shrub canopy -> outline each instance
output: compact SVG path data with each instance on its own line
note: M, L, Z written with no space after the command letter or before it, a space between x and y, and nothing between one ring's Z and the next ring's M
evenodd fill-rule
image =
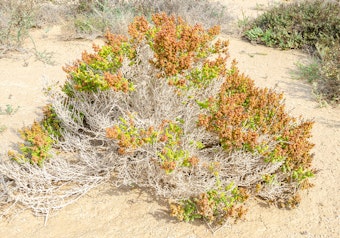
M130 38L106 33L106 43L102 46L93 45L93 53L84 52L81 59L63 69L69 74L62 90L50 89L51 105L45 114L43 125L61 150L78 154L78 160L65 161L65 164L82 166L81 174L106 178L117 185L135 185L148 189L158 196L170 199L171 215L186 221L202 218L214 225L222 224L229 218L240 219L247 210L243 204L251 196L258 196L264 200L293 208L299 201L298 191L309 186L308 178L314 175L311 168L312 156L310 151L313 146L310 142L312 122L291 117L286 112L282 101L283 95L268 89L258 89L250 78L239 72L235 60L228 66L228 42L217 38L219 31L218 26L205 30L200 25L190 26L180 18L163 14L154 14L150 23L143 17L136 18L129 28ZM48 167L57 158L50 158L43 165ZM85 175L80 182L73 178L72 183L84 183ZM30 162L35 164L36 158Z

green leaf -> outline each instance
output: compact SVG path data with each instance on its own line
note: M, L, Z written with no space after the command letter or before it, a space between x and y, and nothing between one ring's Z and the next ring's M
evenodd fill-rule
M202 101L196 100L196 102L201 109L205 109L209 107L209 101L208 100L204 101Z

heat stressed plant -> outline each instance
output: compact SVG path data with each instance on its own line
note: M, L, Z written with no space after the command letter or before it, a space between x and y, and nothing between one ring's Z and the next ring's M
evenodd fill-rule
M175 217L181 221L192 221L196 219L203 219L215 225L219 225L224 224L226 220L232 218L236 221L244 216L247 211L243 206L237 206L237 203L242 203L248 199L248 195L244 189L235 187L233 183L230 184L224 187L221 186L221 181L217 179L217 187L211 190L194 197L170 204L171 216ZM218 178L218 174L214 174Z
M20 149L21 153L17 153L13 151L9 151L9 156L16 161L20 163L30 162L32 164L36 164L42 166L45 160L50 157L49 150L51 149L53 140L49 137L47 133L43 128L38 122L34 122L34 124L30 127L23 128L20 132L22 138L25 142L20 145Z
M311 166L312 158L310 151L313 146L310 141L312 122L291 117L285 111L282 95L268 89L257 88L252 80L238 71L236 60L228 66L228 41L218 39L219 27L214 27L206 30L200 25L191 26L180 18L162 13L153 15L151 23L143 17L137 17L129 26L129 38L107 33L105 45L101 46L93 45L93 53L84 52L81 59L64 68L68 75L64 86L47 91L52 101L47 114L50 119L45 121L47 131L61 128L55 142L63 152L76 153L78 158L69 162L58 157L47 161L45 167L62 160L61 164L70 166L63 175L69 178L77 164L77 174L82 180L72 179L72 184L94 183L89 178L102 178L117 185L134 185L148 189L160 197L170 199L171 214L181 220L203 219L213 226L221 225L230 218L241 219L247 209L244 201L249 197L256 196L271 202L291 206L300 189L308 186L308 178L315 174Z
M53 108L50 104L46 105L45 105L43 109L43 114L44 116L41 122L40 123L46 132L48 133L49 137L54 138L54 140L62 140L61 136L61 132L62 128L61 129L60 121L57 116Z

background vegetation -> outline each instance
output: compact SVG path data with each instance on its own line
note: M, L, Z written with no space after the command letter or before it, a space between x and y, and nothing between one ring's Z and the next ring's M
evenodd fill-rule
M320 94L329 102L337 104L340 102L340 47L340 6L338 1L328 1L318 0L308 1L304 0L295 2L291 4L283 4L272 8L261 15L250 23L244 32L244 36L250 41L264 44L271 47L278 47L284 49L289 49L296 48L306 50L318 59L313 63L304 67L300 67L301 71L300 77L304 77L306 72L314 74L307 77L315 84L316 91ZM314 70L315 66L316 61L318 70Z
M226 30L226 26L230 18L226 7L217 2L210 2L207 0L194 0L182 1L178 0L166 1L144 0L77 0L73 1L59 0L4 0L0 2L0 57L7 51L11 49L18 50L24 41L28 36L28 30L32 28L38 28L52 24L63 24L63 38L67 39L82 38L89 38L102 37L108 30L114 33L127 35L128 24L133 21L134 17L144 15L150 20L152 14L159 12L164 12L180 16L189 23L193 24L200 21L207 28L217 25L222 26L222 30Z
M194 0L182 1L178 0L166 1L144 0L131 0L127 1L111 0L80 0L77 9L77 14L68 26L68 29L76 33L86 37L91 36L102 35L108 30L113 33L122 34L127 34L128 25L132 22L134 17L142 15L147 17L147 19L151 20L151 15L155 13L164 12L168 14L175 14L191 24L195 24L196 22L200 22L207 28L217 25L225 26L230 19L226 7L217 2L210 2L206 0Z

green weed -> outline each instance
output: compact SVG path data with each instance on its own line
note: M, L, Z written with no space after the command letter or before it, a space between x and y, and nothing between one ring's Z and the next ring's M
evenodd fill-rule
M7 130L7 127L4 125L0 125L0 134Z
M19 106L15 108L10 104L7 104L5 109L3 110L0 106L0 115L12 115L16 113L19 109L20 108Z
M313 61L309 63L305 64L299 62L297 63L296 64L297 69L295 73L294 71L294 77L298 79L301 79L306 80L311 83L316 82L322 77L320 72L321 66L320 61L317 59L313 59Z

